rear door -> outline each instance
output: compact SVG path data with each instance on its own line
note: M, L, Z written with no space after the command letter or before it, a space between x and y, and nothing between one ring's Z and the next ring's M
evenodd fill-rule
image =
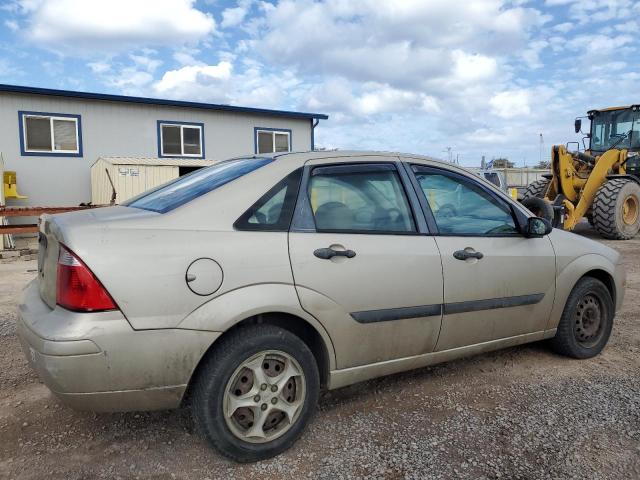
M549 238L526 238L520 234L514 211L507 201L474 178L445 169L415 165L412 168L429 222L442 256L444 279L444 311L442 329L436 350L440 351L544 330L553 305L555 290L555 255Z
M426 236L426 223L420 209L415 191L410 186L407 172L398 169L397 158L355 157L353 163L328 164L329 160L314 160L307 164L289 237L290 258L297 291L303 308L322 322L334 342L338 369L430 352L434 349L440 328L443 284L440 254L433 238Z

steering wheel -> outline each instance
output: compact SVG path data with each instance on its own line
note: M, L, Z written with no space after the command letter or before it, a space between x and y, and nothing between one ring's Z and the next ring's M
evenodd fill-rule
M376 229L386 229L390 226L395 227L403 226L402 223L402 212L398 208L392 207L388 209L380 208L377 210L384 215L377 215L375 220L374 225Z
M439 218L449 218L457 216L457 209L451 204L446 204L442 206L435 212Z

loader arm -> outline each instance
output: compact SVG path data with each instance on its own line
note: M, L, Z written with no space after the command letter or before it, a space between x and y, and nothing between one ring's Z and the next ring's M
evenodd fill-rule
M608 174L613 170L616 164L621 165L624 160L627 156L627 150L621 150L613 149L607 151L597 158L594 166L586 180L573 176L568 169L564 173L561 169L560 179L566 198L563 203L566 210L566 217L564 221L564 229L568 230L572 230L579 221L584 217L591 206L600 187L606 182ZM571 200L574 200L579 197L578 203L574 206ZM566 192L570 191L574 194L572 199ZM565 150L565 154L570 157L572 156ZM575 173L575 168L572 167Z

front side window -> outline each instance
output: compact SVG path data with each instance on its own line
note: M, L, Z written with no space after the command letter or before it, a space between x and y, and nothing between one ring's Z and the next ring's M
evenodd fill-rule
M247 159L237 159L220 162L212 166L200 169L122 203L125 206L144 209L161 213L165 213L174 209L245 175L273 161L271 158L249 158Z
M23 155L58 155L81 156L81 131L79 115L56 114L44 114L32 112L20 112L21 142Z
M163 121L158 122L159 138L159 157L187 157L204 158L203 131L203 124L194 124L163 122Z
M493 196L478 185L460 176L434 171L425 171L414 167L416 178L423 192L435 218L439 233L453 235L494 235L517 234L518 232L512 213L508 205Z
M415 232L415 225L404 189L397 173L392 165L376 165L374 166L350 166L320 167L313 169L308 188L308 193L317 231L369 233L402 233Z
M260 154L263 153L268 153L287 152L291 151L291 131L287 130L278 130L255 128L256 142L256 153Z

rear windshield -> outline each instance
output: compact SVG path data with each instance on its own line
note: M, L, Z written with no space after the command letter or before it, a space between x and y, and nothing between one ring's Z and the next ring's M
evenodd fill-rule
M192 200L263 166L273 161L273 158L244 158L224 161L209 167L202 168L134 198L122 204L126 206L164 213L174 209Z

